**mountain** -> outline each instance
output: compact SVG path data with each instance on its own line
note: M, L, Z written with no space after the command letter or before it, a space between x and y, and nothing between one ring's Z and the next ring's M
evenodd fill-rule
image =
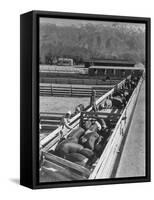
M40 63L46 63L50 59L57 57L66 57L73 58L77 63L82 62L85 60L94 58L97 59L124 59L133 61L138 62L144 62L145 58L145 30L143 26L142 27L134 24L113 23L109 25L107 23L103 25L86 24L79 26L72 25L68 26L56 26L56 24L46 23L40 23Z

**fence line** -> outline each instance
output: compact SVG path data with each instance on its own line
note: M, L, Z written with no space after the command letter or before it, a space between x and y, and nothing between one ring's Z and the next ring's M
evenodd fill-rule
M101 79L96 77L90 78L82 78L84 77L80 78L61 77L57 76L60 78L52 77L48 77L40 76L40 82L43 83L48 83L52 84L50 83L59 84L71 84L88 85L113 85L119 82L120 80L121 82L121 78L114 79L108 80L104 81L106 80L101 80Z
M93 88L96 92L96 96L99 97L106 93L107 92L112 88L108 87L96 87L86 88L71 86L73 85L67 86L57 86L50 84L52 85L40 85L40 96L62 96L83 97L87 97L91 96Z

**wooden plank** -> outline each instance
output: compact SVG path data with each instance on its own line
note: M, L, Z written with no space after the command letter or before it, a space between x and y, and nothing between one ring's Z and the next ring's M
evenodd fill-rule
M44 131L50 131L50 133L48 135L52 132L56 130L58 127L59 126L52 125L54 126L49 125L51 126L46 125L42 125L43 132ZM42 140L46 137L47 137L46 135L45 137L41 137L40 140Z
M53 170L55 169L51 168L42 167L42 172L45 172L47 175L49 180L50 179L52 180L50 181L51 183L53 179L55 181L53 182L60 181L70 181L70 178L67 177L63 174L55 171ZM43 182L43 175L40 175L41 182ZM45 182L48 182L46 180L45 178Z
M43 121L60 121L62 117L63 116L40 116L40 120Z
M84 167L82 166L67 160L52 154L47 153L43 153L46 159L50 161L61 165L67 168L75 171L80 174L84 175L85 177L89 177L90 173L90 171Z
M60 121L41 121L41 124L48 125L59 125L60 123Z
M121 115L120 113L114 113L112 112L113 110L112 108L111 111L112 113L103 112L99 111L101 112L89 112L83 111L80 113L91 116L94 115L104 115L117 117Z
M92 88L76 88L72 87L72 91L87 91L91 92Z
M57 124L45 124L43 123L41 124L42 128L46 128L44 127L49 128L55 127L53 128L58 128L59 125Z
M50 161L46 160L44 160L43 168L45 168L51 172L57 173L63 175L64 177L65 179L65 177L71 180L79 180L84 179L82 180L86 179L86 177L76 174L72 171L71 171L67 168L65 168L65 167Z
M52 115L48 116L42 116L41 114L40 119L43 120L60 120L62 116L55 116L57 115L50 116Z
M75 95L73 96L78 95L82 95L91 96L91 93L87 92L74 92L76 93L72 92L72 95Z
M48 112L40 112L40 113L41 116L46 115L64 115L66 113L60 113Z

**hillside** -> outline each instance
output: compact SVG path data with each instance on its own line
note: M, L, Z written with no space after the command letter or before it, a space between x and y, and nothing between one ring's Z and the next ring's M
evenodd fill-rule
M138 26L132 25L134 26L123 24L113 24L109 26L108 25L100 26L101 25L88 24L80 26L73 26L75 25L67 26L56 26L55 24L47 23L41 23L40 26L40 63L46 63L56 57L66 57L73 58L77 63L81 63L85 60L94 58L97 59L121 59L132 60L138 62L144 62L145 58L145 33L144 29Z

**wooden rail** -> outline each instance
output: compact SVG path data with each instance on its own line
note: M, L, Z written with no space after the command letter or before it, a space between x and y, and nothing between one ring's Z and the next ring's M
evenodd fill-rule
M56 127L57 129L60 123L60 119L61 121L62 115L63 117L65 113L46 113L40 112L40 121L42 129L43 130L42 132L43 134L43 131L50 130L51 131L56 129Z
M118 78L110 80L102 80L98 77L88 78L81 77L83 78L75 78L65 77L61 77L57 76L60 78L52 77L42 77L41 75L40 79L40 83L60 84L64 84L81 85L90 85L88 86L95 85L99 85L97 86L106 85L111 86L116 84L122 80L123 79Z
M70 85L66 86L56 85L58 86L51 84L40 84L40 96L66 96L71 97L69 96L76 97L90 97L93 89L96 91L96 96L99 97L106 93L107 92L112 88L110 87L79 87Z

